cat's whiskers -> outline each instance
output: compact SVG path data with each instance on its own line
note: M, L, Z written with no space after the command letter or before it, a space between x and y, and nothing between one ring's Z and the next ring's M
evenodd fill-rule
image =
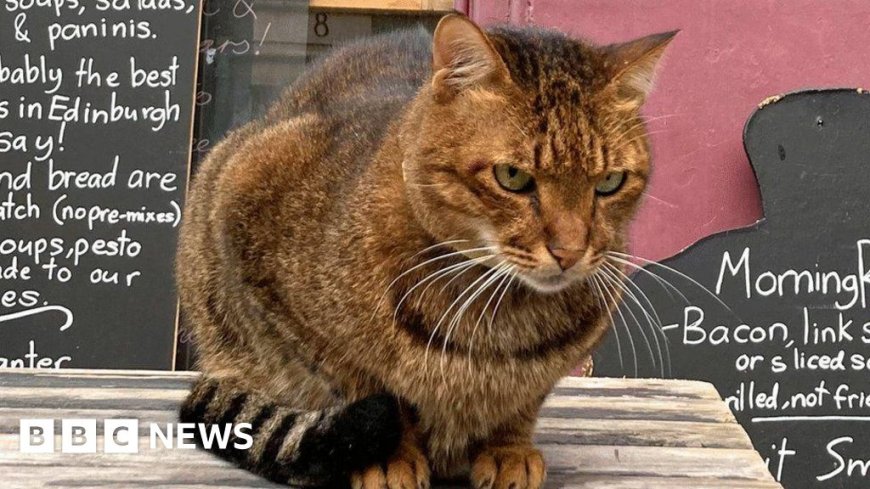
M657 116L646 116L642 115L638 116L639 121L628 128L621 131L621 137L623 137L635 129L647 125L652 122L660 120L667 119L678 116L685 115L680 113L673 113L671 114L665 114ZM602 132L608 132L616 128L616 127L625 121L621 118L616 118L604 128Z
M492 327L500 306L505 295L508 290L513 283L519 273L514 264L513 270L510 275L510 277L505 287L502 291L499 298L494 307L493 312L489 319L487 326L488 335L492 333Z
M533 272L535 268L536 267L523 264L516 261L511 261L513 265L517 268L518 271L529 272Z
M626 265L639 272L647 274L657 282L673 301L674 298L672 290L678 294L684 302L689 302L685 295L681 291L668 281L659 275L637 264L610 254L608 254L608 258L622 264Z
M436 281L442 277L458 270L472 267L478 264L497 256L493 254L475 258L473 258L439 269L423 278L406 291L397 303L393 316L394 322L398 315L399 310L406 299L412 294L414 290L432 280ZM428 290L428 287L423 291Z
M457 251L438 256L424 261L416 265L401 273L390 282L387 286L373 309L370 321L374 321L378 311L382 305L392 287L405 276L431 263L459 255L463 255L467 253L490 251L499 251L492 246L485 246L461 251Z
M622 291L623 301L626 309L634 321L642 335L644 340L654 368L656 367L657 361L652 349L651 344L642 324L634 312L630 303L624 299L626 297L632 301L641 311L644 315L653 337L658 355L658 364L661 376L664 377L664 361L662 351L657 333L656 325L650 315L634 294L628 287L622 278L625 275L609 262L605 262L602 268L603 272L609 275L613 279L613 283Z
M428 370L428 358L431 345L441 325L452 310L469 291L473 290L476 285L487 278L492 273L497 269L495 268L491 268L484 272L460 293L447 308L436 323L431 332L424 354L424 363Z
M624 365L623 356L619 333L619 329L612 315L610 306L604 296L603 287L604 289L603 280L600 275L600 268L590 276L598 294L596 297L599 301L603 310L607 313L614 331L617 349L617 352L620 368L624 372Z
M661 130L644 132L639 134L634 137L624 141L616 141L620 145L610 148L609 152L613 153L617 153L619 152L628 146L644 138L657 134L664 133L668 132L668 130Z
M657 360L650 341L643 324L636 314L631 306L631 302L627 302L626 298L633 299L622 280L618 277L608 268L602 267L603 273L609 277L615 289L620 292L620 305L624 304L626 310L641 334L648 353L654 368L657 364ZM655 330L651 319L648 324L652 329L654 335ZM657 335L653 338L658 341Z
M501 273L497 276L501 279L493 290L488 300L484 305L478 318L473 328L471 336L468 342L469 370L471 369L471 363L470 359L474 346L474 342L478 328L489 306L498 294L500 289L511 276L514 271L514 266L508 262ZM489 320L490 324L492 323L496 310L494 307L493 313L490 315Z
M608 296L614 308L620 317L627 333L633 358L633 366L634 376L637 377L638 373L638 360L637 353L631 330L626 319L619 306L619 301L616 297L611 289L614 285L611 278L601 268L602 272L601 277L605 286L603 289Z
M618 127L626 123L625 117L616 117L614 116L605 118L601 123L597 125L596 131L600 134L608 134L615 131ZM619 131L617 138L621 137L626 134L627 130Z
M454 330L462 320L468 307L491 285L498 280L505 268L511 266L504 260L484 274L490 276L486 280L475 289L456 310L453 314L453 316L447 324L447 333L443 346L446 348L449 339ZM442 352L442 361L443 359L443 350Z
M523 128L517 121L510 117L508 117L507 120L512 123L512 124L517 130L524 138L529 139L528 135Z
M423 249L411 256L412 259L431 250L441 247L450 246L448 245L469 242L472 240L464 239L453 239L433 244Z
M695 279L673 268L656 261L651 260L630 254L612 251L608 251L607 255L615 255L618 257L626 259L634 259L654 266L658 266L679 276L697 286L737 318L736 313L723 301L714 293ZM689 302L684 295L680 293L683 299ZM671 284L671 287L678 291L680 290ZM644 267L638 267L639 269Z
M661 132L661 130L657 131L648 131L644 130L637 134L632 136L632 134L636 129L643 128L651 122L676 116L681 114L666 114L666 115L651 117L647 117L641 116L639 121L628 128L621 131L614 141L610 143L610 147L616 147L616 145L621 145L616 149L611 151L618 151L619 148L623 147L622 143L629 137L633 140L643 136L647 136L656 132ZM615 124L606 130L609 131L615 128ZM620 124L623 121L619 121Z
M475 267L475 265L479 265L498 256L496 253L492 255L488 255L488 258L479 262L471 263L466 262L466 266L460 268L454 271L453 277L450 278L438 291L439 294L443 294L451 284L467 273ZM437 282L446 276L445 274L437 279L430 282L417 297L417 305L419 306L429 289Z
M435 257L424 261L410 268L399 275L388 285L387 289L389 289L399 280L406 275L420 268L436 261L459 255L467 255L467 253L471 253L489 251L498 251L495 247L489 246L484 246L464 250L456 251Z
M649 115L639 115L638 117L642 122L644 124L648 124L655 121L663 120L686 115L685 113L669 113L671 114Z
M668 375L671 375L671 357L669 347L669 341L664 331L662 322L654 305L642 288L627 275L623 270L609 262L605 262L617 273L623 278L624 282L635 290L644 301L651 311L655 319L653 323L654 327L654 334L657 333L661 336L664 347L665 359L667 362ZM640 305L638 298L632 294L635 301L647 317L648 321L652 321L646 308ZM658 340L656 338L656 345L659 350L660 359L662 356L662 351ZM608 256L607 259L614 259Z
M691 303L683 292L660 274L630 260L635 260L650 265L660 267L683 278L702 290L726 309L737 317L733 310L715 294L696 280L680 271L656 261L651 260L627 253L608 251L607 256L609 260L632 268L653 278L673 300L672 290L682 298L686 303ZM670 374L670 359L669 342L664 332L661 328L662 324L651 301L637 284L631 280L623 273L626 278L636 289L653 310L656 317L667 354L669 374ZM644 310L637 297L633 297L640 308Z
M427 345L424 357L424 361L428 364L428 355L431 344L441 325L448 315L464 296L477 285L480 281L484 280L487 276L495 271L495 266L485 271L469 285L464 289L457 296L445 310L436 323L430 335ZM443 292L446 289L442 288Z
M677 208L678 206L672 203L660 198L655 196L647 191L644 191L643 194L644 196L653 200L661 203L671 208Z
M492 273L487 280L477 287L477 289L469 296L455 313L448 326L446 334L443 343L439 365L442 376L444 379L444 366L446 358L446 350L451 336L457 327L458 328L469 306L486 290L499 279L501 275L509 265L504 260L487 273Z
M431 183L425 184L411 183L407 183L407 185L418 187L429 187L440 186L449 185L452 183L448 182L445 182L441 183Z
M498 313L501 302L507 292L511 286L517 273L513 265L507 264L502 272L497 284L482 310L481 314L475 324L468 345L468 351L469 357L467 362L468 366L468 377L473 380L475 377L473 369L475 364L470 357L475 347L475 340L477 331L487 310L489 305L496 296L499 296L487 320L487 334L492 335L492 326Z

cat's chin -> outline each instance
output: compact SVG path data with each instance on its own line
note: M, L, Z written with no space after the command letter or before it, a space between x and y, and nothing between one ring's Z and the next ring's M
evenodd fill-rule
M524 284L537 292L548 294L556 293L566 289L576 281L576 279L565 274L552 275L546 276L533 276L520 273L519 277Z

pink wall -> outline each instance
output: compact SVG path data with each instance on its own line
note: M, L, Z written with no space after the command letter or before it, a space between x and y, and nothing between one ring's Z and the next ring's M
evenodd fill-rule
M483 25L497 23L532 24L551 27L604 44L677 28L682 30L669 48L656 88L646 107L654 152L654 173L647 198L632 231L634 253L656 260L672 255L701 238L716 232L751 224L762 216L756 181L742 147L743 125L758 103L769 95L813 87L870 87L870 0L742 0L467 0L468 15Z

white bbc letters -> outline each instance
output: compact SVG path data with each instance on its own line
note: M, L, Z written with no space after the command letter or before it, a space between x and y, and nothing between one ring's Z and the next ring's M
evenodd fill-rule
M61 451L67 453L96 453L97 443L97 436L96 419L61 419Z
M138 453L138 421L135 419L105 419L103 432L104 436L104 453Z
M22 453L52 453L54 450L54 419L22 419L20 423L19 434L19 448Z

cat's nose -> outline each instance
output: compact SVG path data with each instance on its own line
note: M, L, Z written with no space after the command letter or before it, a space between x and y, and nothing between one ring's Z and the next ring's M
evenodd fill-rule
M570 249L548 246L548 250L556 260L560 267L563 271L567 270L574 266L583 256L583 250L577 249Z

